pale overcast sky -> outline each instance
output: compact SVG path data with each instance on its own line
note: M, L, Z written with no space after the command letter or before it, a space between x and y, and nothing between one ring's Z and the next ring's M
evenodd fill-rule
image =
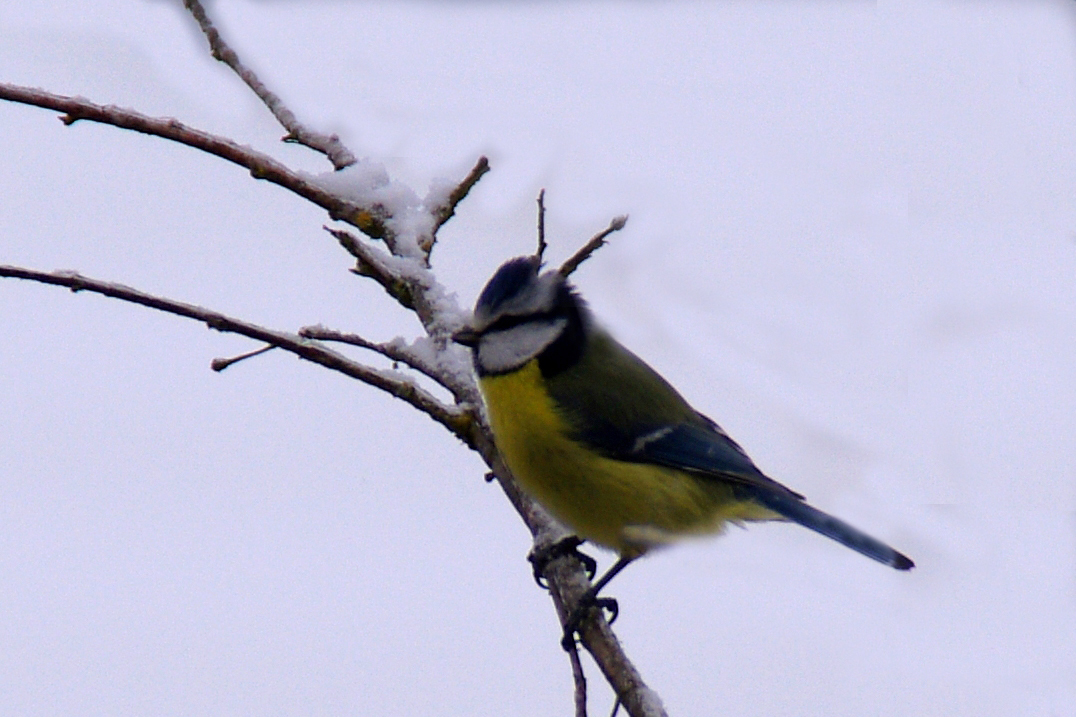
M422 195L433 180L462 177L483 152L494 166L441 235L434 267L467 307L497 264L534 248L534 197L545 187L551 260L560 261L615 214L630 213L628 228L574 276L601 319L743 445L766 472L916 559L916 570L898 574L797 526L759 525L650 556L618 577L608 592L621 600L617 634L673 716L1076 715L1076 2L258 2L218 1L209 8L242 57L312 126L334 132ZM549 598L534 585L525 558L530 538L477 459L431 420L367 387L277 351L213 374L209 360L257 347L172 316L56 288L0 280L0 713L15 715L570 715L571 679ZM84 122L64 128L53 112L0 102L0 263L82 271L287 330L318 322L378 339L417 336L418 323L353 274L318 209L219 160L161 140ZM203 39L177 2L35 0L0 5L0 79L164 115L237 139L313 173L329 169L314 153L278 143L282 130L234 76L208 56ZM612 698L589 662L592 715L608 714Z

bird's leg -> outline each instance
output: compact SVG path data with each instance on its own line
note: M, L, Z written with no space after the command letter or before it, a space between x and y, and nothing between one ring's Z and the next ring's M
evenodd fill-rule
M588 579L593 579L596 573L597 563L593 558L580 552L577 548L585 541L577 536L571 535L543 547L532 550L528 557L533 567L534 578L539 587L548 590L548 586L544 581L544 572L549 563L560 557L571 555L582 563Z
M599 598L598 594L616 575L639 556L635 555L621 555L617 562L608 569L581 597L571 612L565 624L561 644L566 651L574 648L575 636L592 607L610 611L609 623L613 623L618 615L619 609L617 601L613 598Z

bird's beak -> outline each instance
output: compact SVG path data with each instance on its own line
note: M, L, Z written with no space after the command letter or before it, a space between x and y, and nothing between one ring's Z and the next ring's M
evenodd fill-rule
M472 348L476 346L481 336L479 332L472 327L465 326L452 334L452 340L457 343Z

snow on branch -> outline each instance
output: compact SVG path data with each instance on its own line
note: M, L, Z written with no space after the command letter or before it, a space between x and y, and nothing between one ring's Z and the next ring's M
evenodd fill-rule
M372 163L345 179L342 172L316 176L293 170L268 155L224 137L191 127L174 118L149 116L132 109L95 103L85 98L61 95L34 88L0 82L0 99L62 112L61 121L68 127L81 120L97 122L168 139L222 158L247 169L253 177L274 183L326 210L332 219L350 224L371 238L383 240L394 254L407 255L412 245L428 263L428 254L433 245L436 232L454 213L455 207L489 168L486 158L481 158L465 179L446 193L441 201L426 200L431 206L415 198L409 202L410 190L383 177L383 169ZM351 192L340 191L345 186L351 187ZM349 165L346 171L354 170L354 165Z
M439 360L442 349L430 345L430 339L419 339L410 345L400 337L388 342L372 342L359 335L327 328L320 325L302 327L298 333L300 337L348 344L375 352L395 362L401 363L425 375L452 393L457 402L465 402L474 399L473 385L468 375L461 375L453 370L456 366L446 367L444 361Z
M251 69L242 62L235 51L221 36L199 0L184 0L184 5L198 24L208 42L212 56L230 67L258 97L287 131L283 141L295 142L325 154L338 172L359 162L353 153L342 143L337 135L327 135L313 131L304 125L279 97L264 84ZM433 221L427 226L420 227L416 237L417 244L427 259L435 243L438 230L454 215L456 207L490 168L487 158L483 156L461 182L451 187L446 196L437 198L427 197L421 207ZM385 222L397 216L401 207L390 207L370 201L371 206L380 209ZM391 248L396 238L391 231L375 238L384 238Z
M356 266L350 271L357 275L372 279L381 285L389 295L405 308L411 310L415 310L414 299L410 287L388 266L390 257L374 247L361 241L358 237L348 231L324 226L323 229L331 234L356 261Z

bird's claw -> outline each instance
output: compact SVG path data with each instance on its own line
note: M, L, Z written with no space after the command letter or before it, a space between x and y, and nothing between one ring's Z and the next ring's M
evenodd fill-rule
M573 650L575 643L575 636L591 608L597 608L604 611L608 611L609 615L607 619L608 624L614 623L619 614L619 606L616 598L606 597L597 597L585 593L574 609L565 625L561 645L567 651Z
M549 563L560 557L571 555L582 563L588 579L593 579L596 574L597 566L595 559L579 551L578 547L585 541L577 536L571 535L539 549L532 550L528 557L532 565L535 582L543 589L548 589L548 585L545 581L544 572Z
M615 622L619 615L619 607L618 602L615 598L607 597L601 597L594 600L593 605L609 613L606 619L607 623L611 625Z

